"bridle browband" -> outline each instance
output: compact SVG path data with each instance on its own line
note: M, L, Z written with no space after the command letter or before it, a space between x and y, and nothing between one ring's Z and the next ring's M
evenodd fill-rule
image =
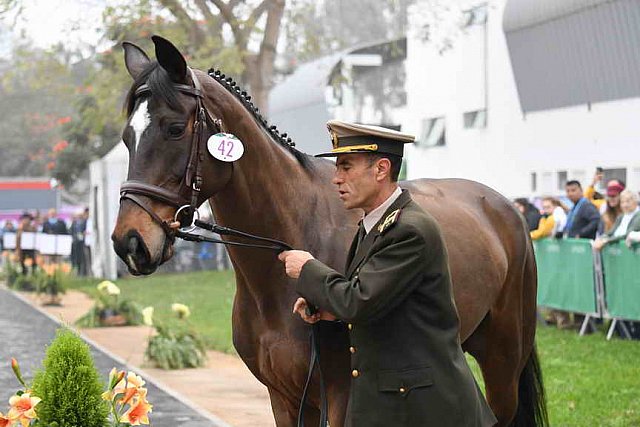
M186 170L180 185L180 191L184 188L190 189L190 199L185 198L182 194L168 190L163 187L136 180L127 180L120 186L120 201L129 200L136 204L150 215L153 220L161 226L167 236L172 242L175 238L175 234L168 221L160 218L146 202L138 196L144 196L172 206L176 208L176 214L173 221L179 221L182 226L189 225L193 220L193 216L198 206L198 201L203 182L202 171L202 163L204 159L204 150L207 136L206 132L208 124L218 132L223 132L222 120L211 116L204 103L201 85L192 69L188 68L193 82L193 86L182 84L174 84L173 86L178 92L195 97L196 102L195 117L189 158ZM134 97L140 97L151 93L150 87L145 83L135 90Z

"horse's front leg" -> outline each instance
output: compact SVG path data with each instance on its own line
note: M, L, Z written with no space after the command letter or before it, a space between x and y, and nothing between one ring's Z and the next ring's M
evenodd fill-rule
M273 388L268 387L272 409L277 427L296 427L298 414L299 400L290 398ZM305 426L314 427L319 425L319 411L314 407L308 405L305 409Z

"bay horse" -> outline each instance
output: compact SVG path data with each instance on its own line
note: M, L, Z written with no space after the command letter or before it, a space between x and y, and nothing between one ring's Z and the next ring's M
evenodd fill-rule
M348 247L362 212L345 211L331 182L336 165L329 160L313 158L295 149L289 138L269 126L250 101L250 97L220 71L206 73L188 68L184 57L171 42L154 35L156 61L151 61L142 49L130 43L124 42L125 64L134 81L126 100L127 121L122 137L129 150L128 181L154 188L156 193L139 192L136 199L122 198L112 238L115 250L134 275L150 274L173 255L173 228L167 226L176 213L177 198L199 204L208 199L219 224L262 236L279 239L308 252L339 271L343 269ZM458 179L422 179L400 183L420 206L434 216L441 226L449 255L455 299L460 319L460 337L464 349L478 361L484 379L487 399L501 426L530 426L547 424L542 378L535 349L537 271L533 251L525 223L506 198L480 183ZM294 426L308 369L309 353L309 326L290 311L297 296L275 253L257 249L230 247L229 252L235 272L237 286L232 317L234 346L249 370L267 387L277 427ZM327 387L330 426L343 427L349 392L349 346L347 330L340 322L320 322L321 366ZM222 130L236 136L244 146L244 156L232 162L221 161L206 152L195 154L202 180L190 188L185 175L193 175L194 143ZM316 375L305 415L305 425L317 425L319 414L319 380Z

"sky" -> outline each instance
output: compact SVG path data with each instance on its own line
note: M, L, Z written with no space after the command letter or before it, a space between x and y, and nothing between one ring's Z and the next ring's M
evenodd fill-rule
M23 31L32 41L35 46L45 48L62 41L75 47L82 47L88 44L94 45L98 43L101 35L99 30L102 19L102 12L107 4L112 4L116 2L109 0L23 0L24 8L22 12L17 18L10 16L4 20L5 31L15 21L15 26L11 28L13 40L17 38ZM7 42L0 46L0 54L6 54Z

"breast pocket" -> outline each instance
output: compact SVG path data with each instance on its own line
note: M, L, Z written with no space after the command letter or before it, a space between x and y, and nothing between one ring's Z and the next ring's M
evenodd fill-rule
M393 393L403 396L407 396L415 389L432 386L433 382L430 367L417 367L398 370L383 370L378 372L378 392Z

